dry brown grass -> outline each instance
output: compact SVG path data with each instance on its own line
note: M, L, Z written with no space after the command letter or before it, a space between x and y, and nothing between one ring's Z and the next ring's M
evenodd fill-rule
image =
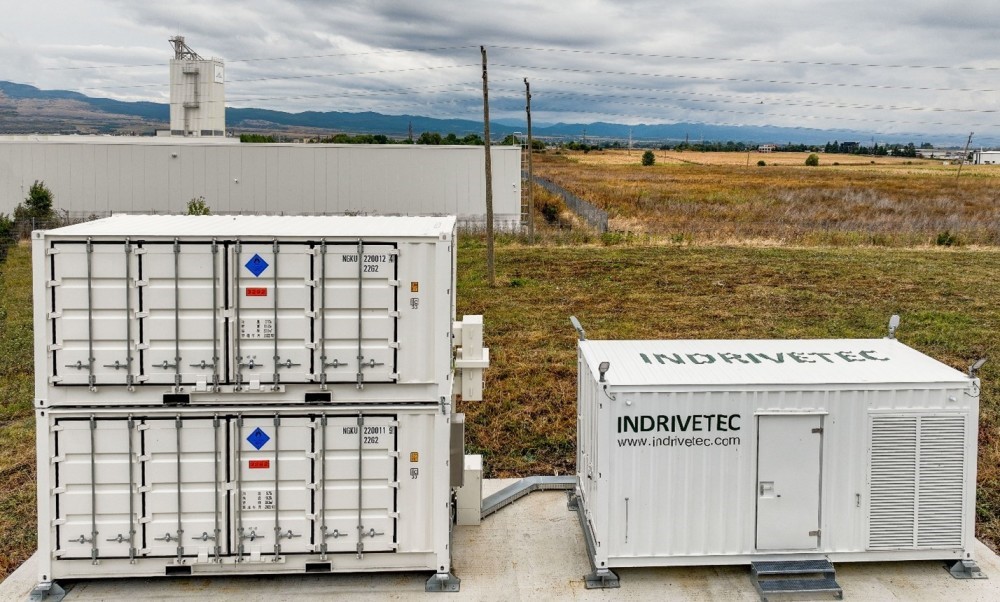
M941 166L939 162L878 158L875 164L823 165L833 157L846 161L858 161L855 156L825 155L819 167L805 167L803 155L795 152L799 165L745 166L745 153L673 153L688 163L662 163L649 167L640 166L638 152L633 158L619 152L538 155L535 171L609 212L611 230L646 234L675 242L707 244L745 240L759 240L798 245L847 245L920 246L937 244L939 235L951 234L950 244L1000 245L1000 166L965 166L960 180L955 177L957 166ZM781 154L759 154L770 162Z

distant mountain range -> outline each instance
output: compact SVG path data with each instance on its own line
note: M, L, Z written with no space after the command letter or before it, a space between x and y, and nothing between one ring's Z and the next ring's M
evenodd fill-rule
M149 102L126 102L60 90L42 90L29 85L0 81L0 134L70 134L121 133L152 134L158 129L168 129L169 104ZM587 141L628 140L630 135L637 145L681 141L725 141L765 143L823 144L830 141L868 141L874 136L870 132L765 126L726 126L696 123L682 123L658 125L634 125L597 122L584 124L574 123L539 124L533 126L533 134L540 139L582 140L585 136ZM442 119L411 115L388 115L372 112L311 111L296 113L254 108L226 108L227 129L239 133L270 133L295 137L305 135L327 135L340 132L355 134L382 134L396 138L404 138L411 127L415 137L422 132L454 133L460 137L467 133L482 133L482 122L459 119ZM525 131L524 124L506 120L491 120L491 137L503 137L512 133ZM879 142L953 144L953 139L929 135L918 140L902 139L886 139L885 135L874 134Z

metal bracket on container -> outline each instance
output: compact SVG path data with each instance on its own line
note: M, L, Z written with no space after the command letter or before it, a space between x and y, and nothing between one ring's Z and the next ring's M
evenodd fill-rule
M981 570L975 561L969 559L957 561L946 567L954 578L959 579L987 579L988 577Z
M31 592L29 596L29 601L40 601L61 602L64 598L66 594L65 590L55 582L51 581L43 581L38 584Z
M202 359L199 363L191 364L188 366L202 369L206 369L210 368L214 369L216 365L215 363L209 363Z

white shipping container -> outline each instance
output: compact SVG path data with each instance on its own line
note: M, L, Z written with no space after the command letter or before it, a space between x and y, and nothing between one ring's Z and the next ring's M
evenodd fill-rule
M758 560L827 559L832 561L971 560L974 534L979 381L891 339L775 341L771 340L579 341L578 499L594 567L599 575L615 567L740 564Z
M426 570L445 575L450 571L449 417L436 405L289 409L284 407L189 409L145 408L141 413L109 408L38 410L39 578L42 583L60 579L205 574Z
M450 397L453 388L451 359L454 301L455 217L119 216L33 234L37 406L160 404L164 403L363 402L427 401Z
M457 591L459 580L451 575L450 542L453 488L462 485L451 464L464 450L463 416L452 413L454 395L481 400L482 372L490 359L482 344L482 316L455 321L455 217L120 216L33 234L39 554L39 594L49 591L56 579L203 574L430 570L429 591Z

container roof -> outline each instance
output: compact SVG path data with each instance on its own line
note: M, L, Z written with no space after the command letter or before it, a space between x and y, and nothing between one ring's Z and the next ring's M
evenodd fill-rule
M419 217L393 216L192 216L170 215L118 215L106 218L47 231L46 236L87 237L124 237L235 238L264 237L268 238L297 239L380 237L390 238L429 237L438 238L442 235L451 235L457 219L453 216Z
M969 376L893 339L831 339L823 340L589 340L579 342L583 357L595 380L599 378L599 363L607 361L610 365L605 377L610 386L637 386L644 387L706 385L786 385L912 383L968 383Z

